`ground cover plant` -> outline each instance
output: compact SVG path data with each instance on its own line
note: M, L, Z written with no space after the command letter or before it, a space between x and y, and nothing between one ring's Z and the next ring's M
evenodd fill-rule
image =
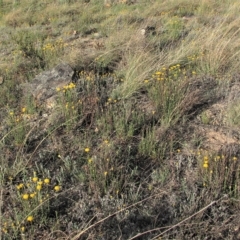
M239 93L240 19L239 14L240 6L237 0L224 1L162 0L151 1L57 0L26 0L20 1L0 0L0 123L0 239L182 239L240 239L239 219L240 163ZM44 86L49 83L38 80L43 76L52 76L56 85L56 73L60 84L53 88ZM65 80L64 69L70 70L69 81Z

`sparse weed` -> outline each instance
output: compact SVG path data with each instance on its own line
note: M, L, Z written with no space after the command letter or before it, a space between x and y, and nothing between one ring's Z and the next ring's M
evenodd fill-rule
M46 224L48 220L47 214L48 216L50 209L50 200L54 192L58 192L61 190L61 186L51 183L51 179L47 176L43 176L43 179L39 178L36 172L34 172L33 175L26 174L22 175L18 182L9 177L9 182L10 186L9 189L10 197L9 201L13 204L15 204L14 211L10 214L6 214L11 212L10 206L5 205L6 211L4 215L3 214L2 230L7 236L11 236L18 237L22 234L32 234L34 230L34 223L42 224Z
M56 91L58 95L58 97L57 102L60 108L61 113L64 117L64 120L69 130L69 126L71 128L76 121L76 118L79 113L78 114L78 109L80 112L80 109L79 104L81 107L81 102L78 102L77 97L75 90L76 85L75 84L71 82L70 84L66 85L61 88L57 88Z
M8 126L10 129L8 136L8 141L9 141L17 145L19 145L23 144L26 139L27 134L29 130L29 126L25 118L25 116L26 108L22 108L20 114L15 114L14 111L10 110L9 113L8 122Z
M204 153L202 150L198 156L199 162L199 171L203 186L207 188L207 189L211 189L216 197L224 193L237 198L239 197L239 187L240 181L239 183L238 164L238 158L235 156L224 156L223 154L213 155L207 154L203 155Z

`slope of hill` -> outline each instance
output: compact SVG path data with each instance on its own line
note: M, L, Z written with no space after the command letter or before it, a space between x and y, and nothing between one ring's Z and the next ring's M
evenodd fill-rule
M0 239L203 239L240 239L239 218L240 168L240 127L239 107L240 99L240 74L239 70L240 46L239 15L240 5L237 0L219 1L167 0L147 1L59 0L0 0L0 120Z

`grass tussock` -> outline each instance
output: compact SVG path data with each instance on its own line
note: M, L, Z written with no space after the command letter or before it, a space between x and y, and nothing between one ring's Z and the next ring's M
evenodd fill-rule
M0 57L0 123L0 239L173 239L239 239L240 154L239 149L239 39L239 1L197 1L188 0L166 1L76 1L72 0L42 1L25 0L21 1L0 0ZM37 82L35 76L68 63L73 73L71 80L52 89L48 99L34 95L24 87Z

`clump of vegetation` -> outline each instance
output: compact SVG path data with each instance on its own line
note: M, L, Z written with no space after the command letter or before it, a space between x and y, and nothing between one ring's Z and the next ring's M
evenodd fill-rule
M240 151L238 137L240 131L238 118L239 86L239 5L236 0L207 3L203 1L195 3L189 0L160 2L156 1L47 1L18 1L2 0L0 4L0 57L0 121L0 239L186 239L238 239L240 232L238 221L240 179L239 168ZM37 103L31 93L23 96L22 83L31 83L36 75L52 68L62 62L68 63L74 71L71 81L54 89L53 101Z

